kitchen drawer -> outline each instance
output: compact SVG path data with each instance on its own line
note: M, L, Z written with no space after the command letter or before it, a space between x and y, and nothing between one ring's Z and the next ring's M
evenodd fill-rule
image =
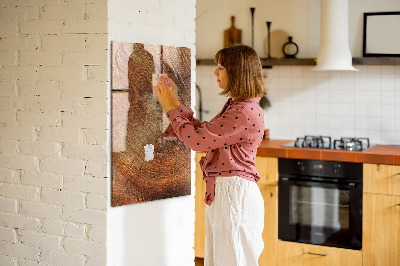
M362 266L362 252L357 250L344 249L314 245L291 242L283 241L278 241L277 256L277 266L325 266Z
M395 165L373 164L363 164L363 193L371 193L391 195L400 195L400 166Z
M257 156L256 155L255 161L256 167L259 174L261 178L258 182L258 184L265 185L277 185L278 183L278 158L271 157Z

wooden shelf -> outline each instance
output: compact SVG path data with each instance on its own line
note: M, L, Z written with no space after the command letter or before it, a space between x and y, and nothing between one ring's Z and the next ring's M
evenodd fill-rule
M352 61L353 65L400 65L400 57L362 57L360 58L353 58L353 60Z
M270 67L278 65L316 65L316 59L312 58L274 58L270 59L264 58L260 58L263 67ZM400 65L400 57L363 57L359 58L353 58L352 62L354 66L355 65ZM213 59L196 59L196 65L216 65Z

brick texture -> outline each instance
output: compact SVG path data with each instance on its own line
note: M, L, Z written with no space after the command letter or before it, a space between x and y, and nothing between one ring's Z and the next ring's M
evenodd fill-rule
M107 114L108 19L107 0L1 0L0 5L0 216L0 265L94 265L106 265L106 248L105 244L107 201L107 180L98 176L106 164ZM89 237L88 227L92 229ZM100 170L93 168L100 165Z

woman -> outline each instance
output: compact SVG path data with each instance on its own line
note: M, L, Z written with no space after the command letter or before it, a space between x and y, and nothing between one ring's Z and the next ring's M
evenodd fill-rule
M200 164L206 184L206 193L205 197L206 209L206 242L205 265L222 265L233 266L258 265L258 259L263 249L262 233L264 224L264 208L263 199L256 183L260 178L257 172L254 161L258 147L262 140L264 131L264 118L263 111L258 104L260 97L266 94L264 89L261 64L259 58L253 49L244 45L235 45L218 51L215 56L215 61L218 65L214 73L222 90L220 94L230 97L221 111L209 122L201 122L193 117L193 112L179 103L176 85L169 79L163 78L154 89L161 105L166 112L171 124L163 136L177 136L190 148L196 151L208 151L206 156L200 160Z

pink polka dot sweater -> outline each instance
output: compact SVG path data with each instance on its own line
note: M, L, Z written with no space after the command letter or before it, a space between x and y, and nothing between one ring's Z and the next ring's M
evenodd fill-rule
M248 180L256 182L260 179L254 161L258 147L262 141L265 128L263 110L258 104L260 97L255 98L228 100L221 111L210 122L203 122L193 117L193 111L180 105L178 109L173 109L166 113L171 123L164 133L164 136L178 136L184 143L184 144L195 151L208 151L206 156L201 158L200 165L206 185L205 203L209 205L213 202L215 193L214 188L215 177L220 176L239 176Z

